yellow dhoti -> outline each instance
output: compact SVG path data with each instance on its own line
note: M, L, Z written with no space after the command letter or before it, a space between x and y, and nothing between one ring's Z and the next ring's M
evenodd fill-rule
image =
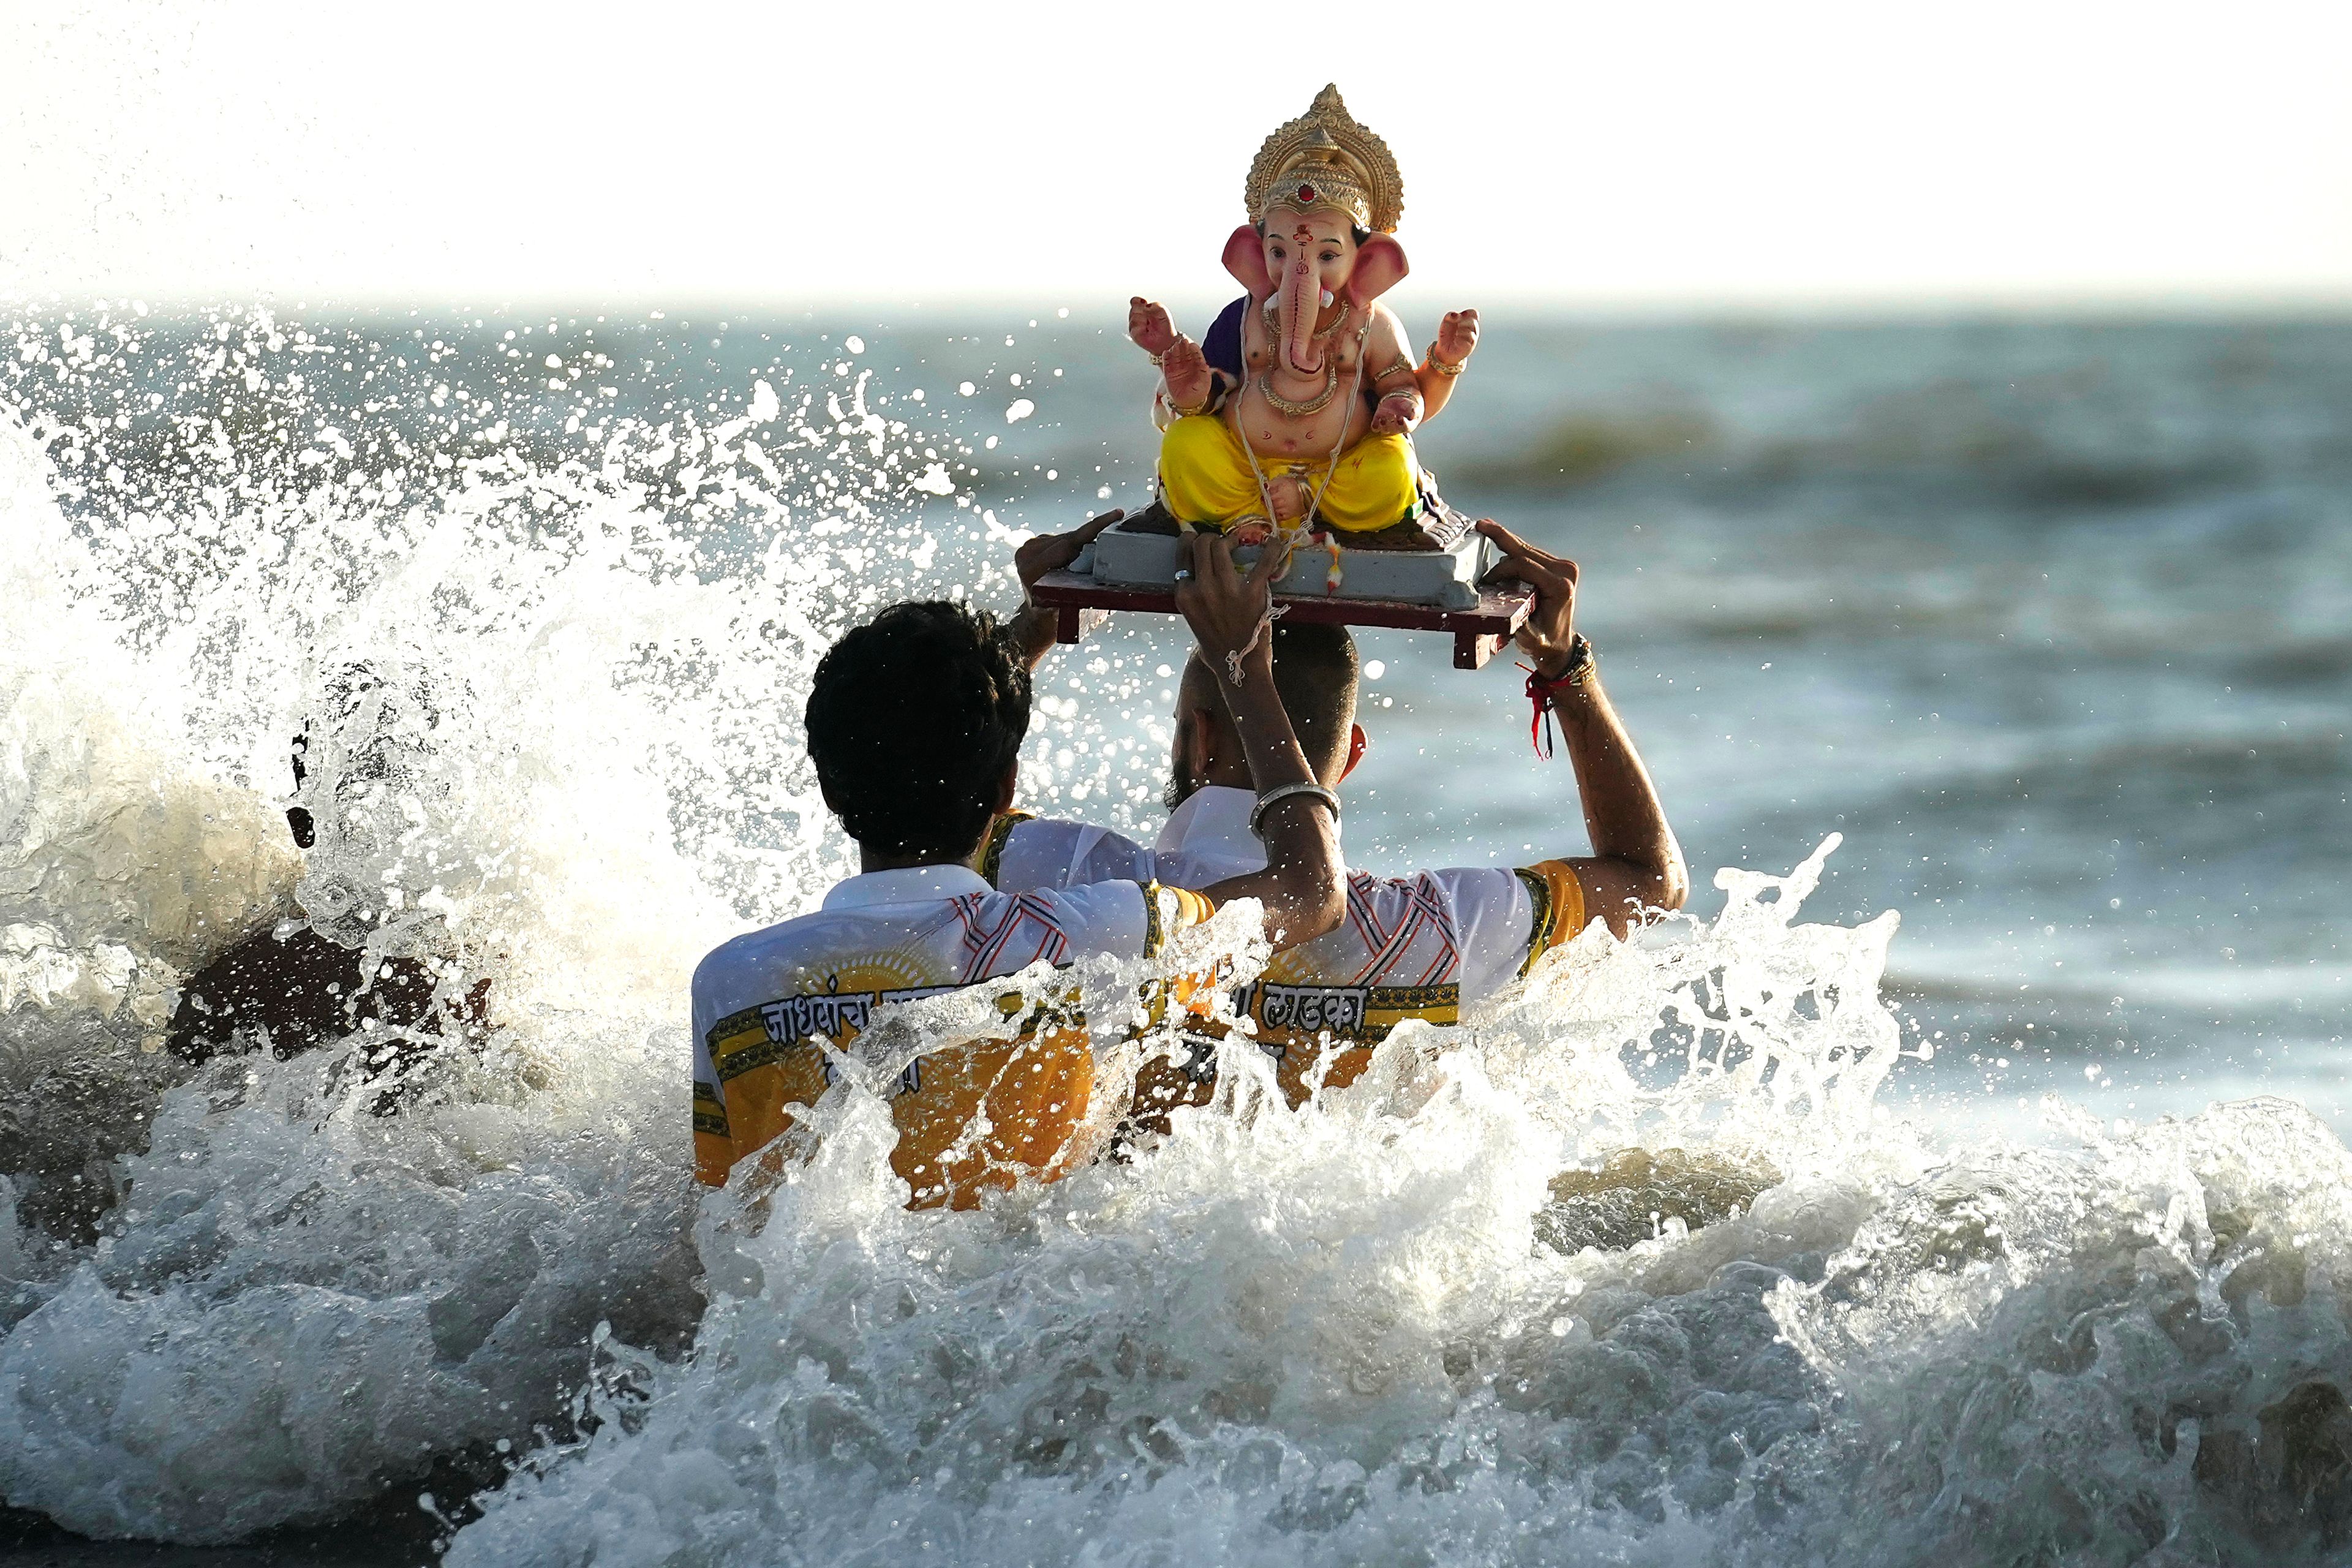
M1160 500L1177 521L1228 530L1244 518L1264 517L1267 509L1248 452L1221 416L1202 413L1176 419L1164 432L1159 468ZM1260 457L1256 464L1269 481L1286 475L1304 479L1311 493L1330 468L1330 478L1315 506L1318 516L1343 532L1371 532L1416 517L1420 510L1418 467L1409 437L1402 435L1369 435L1339 454L1333 466L1313 459Z

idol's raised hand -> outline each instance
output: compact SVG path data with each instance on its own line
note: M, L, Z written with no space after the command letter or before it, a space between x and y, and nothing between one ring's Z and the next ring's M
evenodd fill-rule
M1164 401L1170 414L1177 416L1202 410L1213 390L1211 372L1200 345L1175 331L1164 306L1137 295L1130 300L1129 338L1160 363L1164 386Z
M1475 308L1445 313L1423 364L1415 371L1415 383L1424 401L1420 422L1425 424L1437 416L1450 399L1462 371L1478 342L1480 322Z
M1436 357L1450 365L1459 366L1475 350L1479 333L1478 313L1475 308L1457 311L1449 311L1443 318L1435 341Z
M1131 297L1129 327L1130 339L1148 353L1156 356L1164 355L1176 341L1178 336L1166 309L1158 302L1137 296Z

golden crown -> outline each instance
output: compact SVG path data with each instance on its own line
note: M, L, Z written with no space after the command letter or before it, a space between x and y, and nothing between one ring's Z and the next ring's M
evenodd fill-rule
M1359 226L1393 234L1402 213L1402 177L1385 142L1349 116L1334 83L1318 92L1306 114L1283 125L1265 140L1251 167L1245 184L1245 204L1251 219L1261 222L1276 207L1302 212L1329 206L1344 213Z

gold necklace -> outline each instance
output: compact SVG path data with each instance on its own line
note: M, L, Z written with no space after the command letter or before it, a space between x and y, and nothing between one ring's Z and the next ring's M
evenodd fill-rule
M1323 341L1330 338L1349 318L1352 310L1352 300L1342 299L1340 311L1328 325L1311 332L1313 341ZM1263 312L1271 334L1279 327L1276 297L1269 296L1265 302Z
M1327 384L1319 395L1307 401L1291 401L1276 393L1271 383L1271 364L1260 372L1256 384L1261 396L1277 412L1293 418L1304 418L1318 413L1331 402L1337 388L1337 356L1327 356Z

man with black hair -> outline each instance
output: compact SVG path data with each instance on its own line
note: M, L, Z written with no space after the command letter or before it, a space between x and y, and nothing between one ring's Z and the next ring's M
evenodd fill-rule
M1340 1087L1361 1073L1377 1042L1407 1018L1453 1025L1464 1009L1527 973L1541 955L1601 920L1622 937L1647 909L1677 910L1687 896L1687 870L1654 786L1629 735L1601 686L1590 643L1572 627L1578 568L1488 521L1478 526L1503 552L1507 572L1534 588L1538 600L1517 640L1535 665L1528 689L1546 723L1556 717L1565 735L1591 853L1516 867L1429 870L1392 879L1347 872L1347 919L1329 933L1276 955L1264 975L1235 998L1295 1105L1320 1082ZM1168 801L1172 816L1151 849L1096 826L1003 814L992 828L978 867L992 885L1009 891L1125 877L1201 882L1237 874L1259 864L1261 853L1244 829L1250 801L1230 713L1210 669L1192 658L1180 680ZM1276 623L1274 682L1317 779L1335 790L1362 757L1367 740L1356 721L1358 664L1353 639L1343 626ZM1206 1100L1211 1055L1203 1047L1188 1064L1150 1063L1138 1089L1136 1121L1162 1131L1167 1107ZM1028 542L1015 561L1025 588L1074 556L1104 520L1080 530ZM1052 646L1043 614L1026 614L1024 649L1034 662Z
M844 636L818 664L805 713L809 749L825 801L859 847L861 873L835 886L818 910L730 941L705 958L693 977L694 1120L698 1176L715 1184L817 1102L833 1075L828 1053L873 1027L889 1004L981 984L1043 962L1063 967L1086 956L1155 957L1168 938L1236 898L1260 901L1266 938L1285 947L1329 931L1342 916L1332 795L1307 767L1274 687L1267 625L1273 558L1244 577L1225 540L1190 540L1190 569L1177 596L1232 721L1236 765L1253 788L1252 825L1265 841L1261 863L1240 874L1182 886L1148 878L1013 894L993 890L970 868L992 817L1011 805L1030 710L1029 667L988 616L946 601L894 605ZM910 1206L968 1206L1025 1173L1053 1180L1079 1154L1073 1139L1087 1111L1094 1066L1085 1028L1047 1019L1011 1039L981 1039L925 1054L902 1072L891 1108L898 1136L890 1162L911 1190Z

